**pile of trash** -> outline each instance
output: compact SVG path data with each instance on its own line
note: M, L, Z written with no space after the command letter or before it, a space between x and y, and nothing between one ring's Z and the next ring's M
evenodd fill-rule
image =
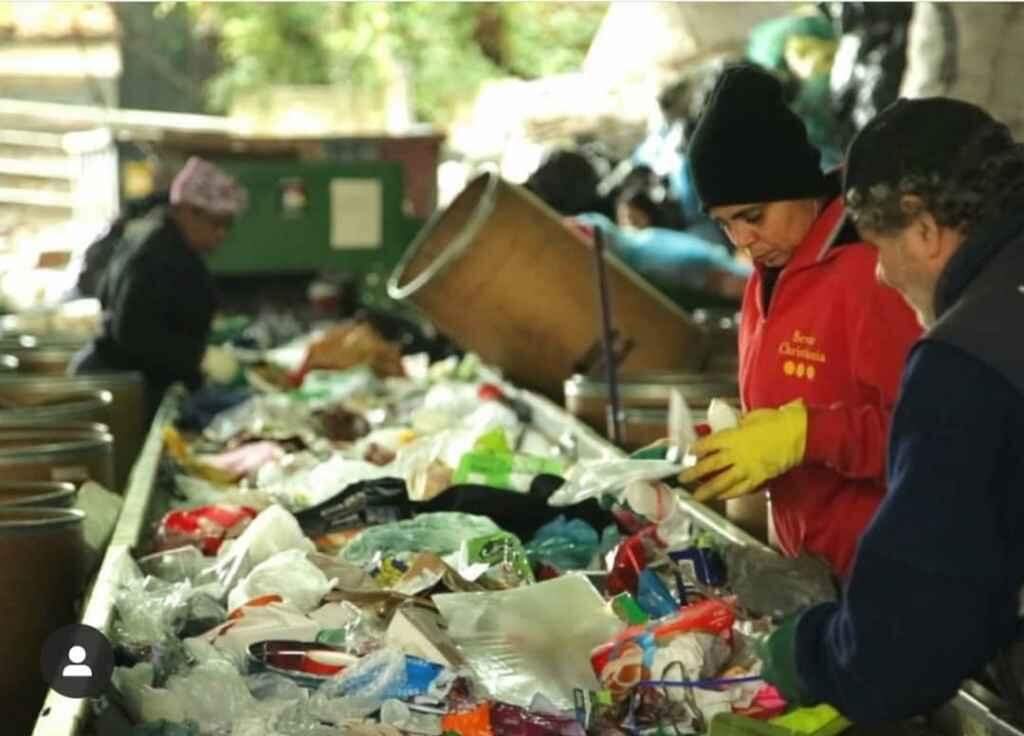
M499 736L510 734L741 733L749 722L781 734L811 732L787 721L787 703L761 679L757 643L788 613L836 594L826 567L812 560L785 561L764 550L730 545L694 525L668 482L682 469L672 461L626 458L612 450L604 457L583 458L533 425L531 404L507 384L487 379L472 355L431 364L403 358L403 372L364 365L338 370L306 367L300 387L279 392L224 391L216 414L189 412L189 430L166 427L164 465L158 479L173 502L115 595L116 693L105 706L119 709L137 733L187 736L315 736L340 733ZM809 720L834 725L840 716L827 708Z

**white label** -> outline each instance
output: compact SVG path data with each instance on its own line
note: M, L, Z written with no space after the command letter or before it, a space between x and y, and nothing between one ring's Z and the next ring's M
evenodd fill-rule
M379 179L332 179L330 187L330 209L331 225L330 242L332 249L339 250L354 249L373 249L381 247L382 233L382 187Z

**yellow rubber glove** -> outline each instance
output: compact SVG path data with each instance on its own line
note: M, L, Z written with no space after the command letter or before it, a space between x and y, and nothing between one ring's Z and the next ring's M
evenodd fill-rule
M807 431L807 412L802 400L796 400L777 409L762 409L751 412L742 418L738 427L717 432L700 440L690 448L698 458L698 463L679 475L681 483L692 484L717 471L722 472L700 485L693 494L697 501L735 498L755 491L767 481L780 475L801 463L804 457Z

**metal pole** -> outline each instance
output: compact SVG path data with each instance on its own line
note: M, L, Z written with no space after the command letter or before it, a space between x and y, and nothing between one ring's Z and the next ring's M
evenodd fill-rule
M599 300L603 348L612 417L611 424L611 440L616 446L621 446L620 406L618 390L616 358L613 341L612 321L604 255L605 250L604 233L600 227L594 227L594 246L598 296Z

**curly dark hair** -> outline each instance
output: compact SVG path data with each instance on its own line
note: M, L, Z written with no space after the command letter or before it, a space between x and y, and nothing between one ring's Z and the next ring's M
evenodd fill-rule
M997 123L980 127L957 152L935 151L936 160L930 163L907 162L904 174L896 181L888 182L882 181L861 189L849 189L846 194L848 212L860 228L882 233L891 233L905 228L920 212L927 211L944 227L957 228L969 233L982 223L988 222L1024 202L1024 144L1014 142L1007 126ZM908 208L904 199L908 194L916 197L922 202L918 208Z

